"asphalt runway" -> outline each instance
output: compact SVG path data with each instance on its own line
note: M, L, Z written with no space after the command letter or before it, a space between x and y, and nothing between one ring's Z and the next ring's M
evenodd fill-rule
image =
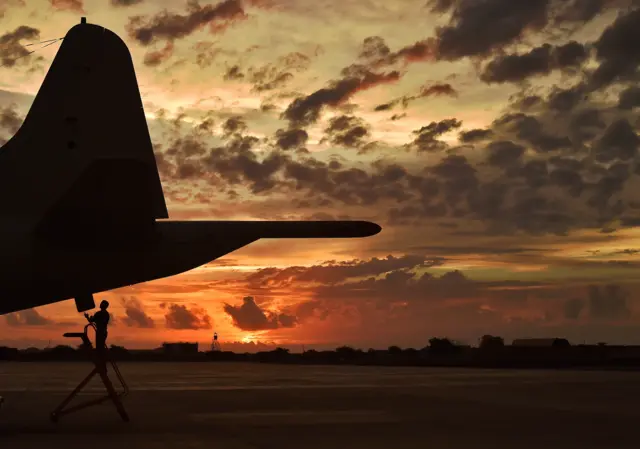
M63 417L57 425L49 422L49 414L90 370L90 364L0 363L0 394L7 400L0 414L0 447L14 449L31 448L72 449L127 448L164 449L173 448L242 449L249 448L300 449L331 448L394 449L409 448L432 449L482 448L547 449L623 449L640 447L639 418L640 372L550 371L520 371L412 368L301 366L217 363L121 363L120 368L132 391L124 401L132 422L122 423L111 402ZM103 394L104 387L95 379L82 400Z

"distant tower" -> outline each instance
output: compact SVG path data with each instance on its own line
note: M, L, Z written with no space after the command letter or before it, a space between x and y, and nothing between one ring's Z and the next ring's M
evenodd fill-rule
M218 337L217 332L214 332L214 334L211 346L211 352L216 352L221 351L221 347L218 341Z

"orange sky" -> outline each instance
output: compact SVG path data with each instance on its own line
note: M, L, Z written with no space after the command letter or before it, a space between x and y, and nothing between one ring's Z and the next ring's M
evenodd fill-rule
M260 241L189 273L97 295L110 301L114 321L109 340L130 347L154 347L166 340L192 340L207 344L215 329L226 348L254 351L258 342L292 347L352 345L362 347L425 346L431 336L446 336L473 344L485 332L512 338L534 336L562 336L574 341L640 342L640 287L635 276L639 262L638 139L640 92L633 83L640 63L637 1L625 0L602 2L535 0L371 1L367 2L270 0L185 1L169 0L8 0L0 8L0 142L10 138L21 123L59 46L26 45L62 36L83 16L120 34L132 53L171 219L367 219L384 226L376 237L355 240ZM61 333L83 325L72 300L0 318L0 344L23 346L62 343Z

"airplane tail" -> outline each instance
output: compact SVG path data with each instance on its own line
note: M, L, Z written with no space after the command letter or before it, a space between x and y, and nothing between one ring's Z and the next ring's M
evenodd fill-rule
M103 234L104 230L122 228L133 229L152 225L157 218L169 218L132 60L126 44L114 33L100 26L82 22L68 31L20 129L0 150L0 216L30 231L53 235L68 234L89 230Z
M0 218L6 223L14 223L23 230L41 235L49 242L63 241L67 244L94 242L99 245L138 242L141 235L152 235L149 231L158 220L169 217L130 52L124 42L114 33L100 26L89 24L84 21L68 31L20 129L0 150ZM366 222L299 222L217 222L208 226L224 235L237 235L240 245L261 238L340 238L365 237L380 232L380 226ZM169 223L163 223L165 229L173 229Z

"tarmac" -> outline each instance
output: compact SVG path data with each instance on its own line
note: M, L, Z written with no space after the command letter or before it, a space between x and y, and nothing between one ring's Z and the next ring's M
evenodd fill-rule
M627 449L640 447L639 420L640 372L557 371L524 371L415 368L303 366L220 363L121 363L120 368L132 391L123 401L131 419L128 423L122 422L111 402L62 417L57 424L50 423L49 414L90 370L91 365L79 363L0 363L0 394L6 398L0 413L0 447L13 449L32 448L49 448L240 449L250 448L299 449L331 448L394 449L410 448L431 449L485 448L546 449ZM95 379L83 399L91 399L103 394L105 388Z

